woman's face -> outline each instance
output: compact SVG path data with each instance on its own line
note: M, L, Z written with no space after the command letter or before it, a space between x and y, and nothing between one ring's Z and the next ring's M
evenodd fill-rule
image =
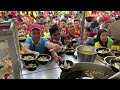
M36 29L33 29L31 32L31 36L33 41L36 43L38 43L40 39L40 34L41 34L40 30Z
M70 25L70 34L75 34L75 29L74 25Z
M108 33L107 32L103 32L100 36L100 40L103 42L106 42L108 38Z

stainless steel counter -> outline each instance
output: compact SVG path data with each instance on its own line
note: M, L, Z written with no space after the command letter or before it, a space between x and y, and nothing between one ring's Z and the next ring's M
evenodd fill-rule
M58 63L56 63L52 60L45 65L39 65L39 67L34 71L28 71L27 69L23 68L22 69L22 78L25 79L58 79L60 75L61 71L61 70L57 64ZM70 60L74 62L75 63L79 62L78 61L74 56L63 54L65 55L61 56L62 58L66 60ZM104 64L100 61L96 59L94 63L102 65L106 65Z

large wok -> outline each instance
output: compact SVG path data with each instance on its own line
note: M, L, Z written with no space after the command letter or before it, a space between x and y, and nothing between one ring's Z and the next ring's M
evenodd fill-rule
M89 77L85 75L87 74L85 74L87 70L88 72L89 70L89 74L90 72L94 72L94 74L92 73L92 77L93 76L95 77L91 79L107 79L114 75L116 73L109 67L107 67L100 65L89 62L80 62L82 63L78 63L74 64L74 65L70 71L68 72L62 72L60 76L60 79L83 79L83 77Z

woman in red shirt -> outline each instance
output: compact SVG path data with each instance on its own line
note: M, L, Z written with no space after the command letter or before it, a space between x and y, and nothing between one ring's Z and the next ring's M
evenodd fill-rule
M80 37L80 35L75 29L75 28L74 24L70 24L69 27L69 34L68 34L71 38L72 39Z

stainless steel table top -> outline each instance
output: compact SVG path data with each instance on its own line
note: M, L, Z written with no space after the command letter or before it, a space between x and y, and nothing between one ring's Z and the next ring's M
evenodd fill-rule
M27 69L23 68L22 69L22 78L25 79L58 79L60 75L61 71L61 70L57 64L54 60L52 60L45 65L39 65L39 67L34 71L28 71ZM66 60L70 60L74 62L72 63L78 63L78 61L74 56L70 55L67 55L65 54L61 56L62 58ZM96 59L94 63L102 65L106 65L104 64L100 61Z
M35 71L29 71L25 68L22 68L22 75L24 75L34 73L43 71L47 70L56 69L54 68L59 68L59 65L58 67L57 62L56 64L54 60L49 61L46 65L44 65L40 64Z

